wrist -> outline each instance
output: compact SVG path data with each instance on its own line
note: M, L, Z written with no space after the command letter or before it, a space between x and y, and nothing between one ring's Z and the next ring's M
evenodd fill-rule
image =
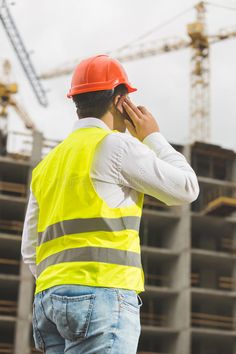
M142 143L146 138L155 133L160 133L160 130L158 129L154 129L156 130L152 130L146 133L139 138L139 139Z

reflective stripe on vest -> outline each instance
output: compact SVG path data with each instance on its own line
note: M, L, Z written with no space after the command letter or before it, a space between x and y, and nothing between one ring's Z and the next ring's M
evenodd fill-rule
M36 262L37 268L36 293L56 285L71 284L122 288L134 290L138 292L144 291L144 279L140 254L140 242L138 232L142 212L143 194L139 193L137 202L127 207L117 208L110 208L99 196L93 186L90 176L90 172L93 159L97 146L106 135L116 132L94 127L78 129L72 133L46 156L33 170L31 188L39 205L38 228L38 244L36 248Z
M44 232L39 232L38 235L39 236L38 241L39 245L48 241L67 234L71 234L87 232L100 231L118 231L126 229L132 229L138 231L140 223L140 217L134 216L127 216L122 218L84 218L68 220L65 220L49 226Z
M48 257L37 265L37 277L49 266L60 263L67 262L100 262L130 266L141 268L140 254L133 252L114 249L95 247L83 247L79 248L75 248L59 252Z

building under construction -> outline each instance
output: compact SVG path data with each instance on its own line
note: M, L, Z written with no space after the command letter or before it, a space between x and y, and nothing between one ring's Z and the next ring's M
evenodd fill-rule
M176 207L169 207L146 195L140 233L142 248L142 259L146 280L146 291L141 294L143 301L141 312L142 332L139 344L138 354L236 354L236 325L235 321L236 301L236 212L236 152L218 146L198 142L187 146L173 145L176 149L184 154L197 174L201 191L197 200L193 204ZM31 321L34 280L28 269L21 260L20 250L22 229L27 202L27 198L32 167L40 160L49 146L40 133L35 132L34 137L27 144L33 147L28 155L15 154L4 152L0 157L0 308L0 353L34 354Z
M124 47L125 51L118 51L115 56L121 61L129 61L191 47L191 91L190 134L192 143L186 146L172 145L179 151L184 154L197 174L200 187L200 195L194 203L178 207L168 207L157 200L146 195L140 230L140 236L142 248L142 259L146 280L146 291L141 294L143 301L141 312L142 331L138 350L139 354L236 354L236 323L234 319L236 314L236 151L205 143L210 141L210 114L209 95L210 73L209 52L212 44L236 37L236 29L226 29L209 36L206 30L206 3L202 0L195 6L196 20L187 26L187 38L140 43L135 41L134 45ZM34 280L26 265L22 262L20 252L22 231L27 202L32 169L53 145L44 139L34 126L26 112L12 96L17 92L17 86L7 79L0 81L0 116L5 117L9 105L15 109L28 128L34 128L34 134L25 135L26 150L19 154L8 153L6 148L9 137L0 126L0 354L26 354L35 353L32 335L32 304L34 289ZM6 0L1 0L0 21L13 47L38 101L43 106L47 105L46 96L12 17ZM70 73L74 67L63 67L40 77L51 78ZM5 65L5 74L9 74L9 65ZM212 6L223 7L219 5L209 3ZM18 138L15 133L14 141Z

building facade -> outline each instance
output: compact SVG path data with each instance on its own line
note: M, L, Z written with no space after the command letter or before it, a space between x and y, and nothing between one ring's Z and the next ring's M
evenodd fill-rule
M142 248L142 260L145 273L146 291L141 294L143 305L141 309L142 331L138 350L139 354L236 354L236 325L235 321L236 299L236 152L214 145L197 142L190 146L173 145L176 149L184 154L194 169L198 177L200 188L200 195L193 204L174 207L169 207L146 195L140 230L140 236ZM27 156L4 153L0 158L0 353L25 354L35 353L32 336L32 303L34 288L34 280L28 269L21 260L20 250L22 229L27 202L32 167L41 159L44 144L44 140L40 133L35 133L33 141L31 154Z

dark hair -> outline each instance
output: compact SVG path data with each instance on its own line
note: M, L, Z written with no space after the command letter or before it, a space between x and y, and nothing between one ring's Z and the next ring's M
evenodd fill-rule
M73 100L76 106L79 118L92 117L101 118L108 110L113 100L116 95L123 95L127 94L128 90L124 84L121 84L113 89L109 90L102 90L79 94L73 96Z

